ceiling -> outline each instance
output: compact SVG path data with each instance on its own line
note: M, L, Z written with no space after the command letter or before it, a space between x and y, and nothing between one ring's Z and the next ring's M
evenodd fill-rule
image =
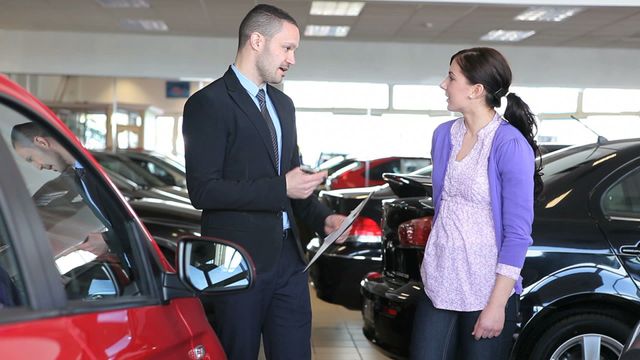
M572 17L562 22L522 22L513 20L515 16L527 9L527 5L501 5L406 1L391 0L387 2L378 0L367 2L359 17L329 17L309 15L311 0L275 0L269 2L288 11L299 23L302 30L307 25L349 25L351 29L347 37L335 41L359 41L458 44L492 44L479 41L480 37L491 30L536 30L536 35L512 45L521 46L548 46L640 49L640 6L588 6ZM0 29L18 30L148 34L149 32L124 30L120 25L124 19L140 19L163 20L170 30L151 34L182 36L211 37L236 37L240 20L257 2L246 0L147 0L151 7L136 9L111 9L102 7L96 0L0 0Z

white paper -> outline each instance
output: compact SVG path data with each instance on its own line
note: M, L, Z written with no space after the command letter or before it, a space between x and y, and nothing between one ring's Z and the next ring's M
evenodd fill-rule
M368 201L372 195L375 191L369 192L369 195L355 208L354 208L338 228L327 236L313 258L309 262L304 271L307 271L309 268L326 249L332 244L352 225L354 221L359 215L364 206Z

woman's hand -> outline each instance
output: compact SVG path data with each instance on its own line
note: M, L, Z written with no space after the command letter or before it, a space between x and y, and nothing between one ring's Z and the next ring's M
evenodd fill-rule
M504 326L505 318L505 307L489 303L482 311L474 327L472 334L476 340L480 340L482 338L493 338L499 336Z

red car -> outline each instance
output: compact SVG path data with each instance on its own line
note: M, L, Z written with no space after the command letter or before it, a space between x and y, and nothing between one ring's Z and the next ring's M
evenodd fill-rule
M382 177L382 173L409 173L431 164L431 160L427 158L403 157L387 157L370 160L357 160L336 171L328 177L325 185L327 190L331 190L347 188L366 187L386 184Z
M6 77L0 75L0 160L3 168L0 172L0 351L2 359L147 359L227 359L196 295L240 290L251 286L255 272L251 261L244 251L221 240L194 237L181 239L178 245L177 272L165 259L155 241L96 162L67 127L44 105Z

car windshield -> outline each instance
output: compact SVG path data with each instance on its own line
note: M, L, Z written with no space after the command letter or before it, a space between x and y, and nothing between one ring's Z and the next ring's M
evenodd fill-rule
M159 180L138 167L130 164L123 160L117 157L102 154L100 155L94 153L94 155L100 164L104 167L119 174L141 186L160 187L165 185Z
M421 168L409 173L408 175L416 175L427 176L431 176L432 170L432 165L428 165L428 166Z

